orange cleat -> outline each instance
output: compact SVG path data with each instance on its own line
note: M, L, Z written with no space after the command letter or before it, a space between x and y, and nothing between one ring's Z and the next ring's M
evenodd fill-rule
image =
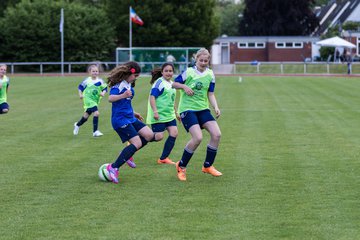
M186 168L183 168L179 167L179 160L176 164L177 176L180 181L186 181Z
M174 162L170 159L168 158L166 158L162 160L160 159L158 159L157 162L159 164L175 164L175 162Z
M222 176L222 173L215 169L215 167L211 166L207 168L203 167L202 168L202 172L205 173L211 174L213 176L217 177Z

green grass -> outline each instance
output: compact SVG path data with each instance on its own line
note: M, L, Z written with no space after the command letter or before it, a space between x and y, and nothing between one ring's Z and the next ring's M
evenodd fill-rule
M224 175L218 179L201 173L208 136L204 131L204 140L188 165L187 182L178 182L174 166L160 166L155 163L165 142L151 143L135 155L137 169L121 168L119 185L98 181L97 170L101 164L113 161L123 146L110 124L111 105L104 98L100 106L100 129L105 135L100 138L93 138L91 120L82 126L78 136L72 136L73 123L81 117L82 105L77 95L77 87L82 77L16 77L11 79L11 87L8 98L11 109L8 115L0 115L0 201L1 205L0 224L1 239L207 239L357 239L360 234L360 194L359 161L360 129L358 125L360 117L359 98L360 78L312 77L244 77L240 84L237 77L217 77L216 93L222 115L218 122L222 131L221 143L215 165ZM150 86L146 77L137 81L134 108L145 116L146 101ZM189 137L180 125L178 138L171 157L178 160Z

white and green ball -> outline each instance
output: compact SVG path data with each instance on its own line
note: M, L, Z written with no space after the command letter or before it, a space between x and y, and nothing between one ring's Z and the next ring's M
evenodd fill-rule
M101 165L98 171L98 175L100 180L107 182L111 182L110 174L109 173L107 169L107 166L111 163L108 163Z

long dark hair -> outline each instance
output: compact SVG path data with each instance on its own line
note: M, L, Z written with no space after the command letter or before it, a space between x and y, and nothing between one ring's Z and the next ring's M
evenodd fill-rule
M111 87L117 84L126 79L132 74L140 74L141 72L141 68L137 62L131 61L130 61L116 67L110 72L107 78L109 87ZM135 83L133 83L132 86L133 88L135 85Z
M167 66L171 66L174 72L174 67L173 63L169 62L164 63L161 67L162 68L156 68L153 70L151 72L152 77L150 81L150 84L153 84L158 78L162 77L162 73L163 69Z

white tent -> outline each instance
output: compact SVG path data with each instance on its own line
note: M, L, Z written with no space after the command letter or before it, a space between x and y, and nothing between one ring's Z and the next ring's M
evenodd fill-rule
M356 48L356 46L350 42L347 41L341 38L336 36L337 37L334 37L326 39L316 42L317 45L328 47L333 47L350 48Z
M352 43L341 38L336 36L337 37L334 37L326 39L316 42L316 44L321 46L328 47L335 47L334 56L338 54L335 53L339 52L339 49L342 52L344 52L344 48L350 48L348 49L356 48L356 45L352 44ZM334 57L334 62L336 61L340 61L340 58L336 57ZM330 54L329 58L329 60L331 56Z

